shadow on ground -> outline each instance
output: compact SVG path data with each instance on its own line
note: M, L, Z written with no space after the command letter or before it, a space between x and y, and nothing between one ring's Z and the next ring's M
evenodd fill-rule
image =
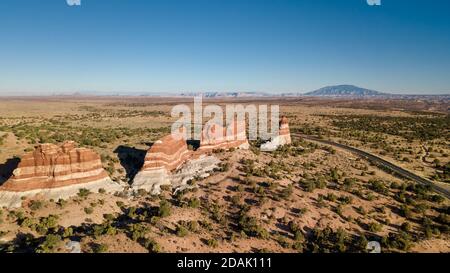
M20 161L20 159L18 158L11 158L6 161L6 163L2 164L0 164L0 186L10 178L13 174L13 172L17 167Z
M138 149L131 147L120 145L115 149L114 153L116 153L119 159L120 163L124 168L126 172L126 176L128 179L128 181L132 181L143 165L147 151L146 150Z

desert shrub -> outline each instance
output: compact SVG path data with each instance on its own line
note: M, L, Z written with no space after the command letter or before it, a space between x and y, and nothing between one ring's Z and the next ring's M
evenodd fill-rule
M191 198L188 203L189 207L194 208L198 208L200 205L200 200L197 198Z
M368 229L371 233L372 232L376 233L381 231L382 229L382 225L379 223L376 222L372 222L368 224Z
M382 181L378 180L371 179L370 181L369 179L370 189L372 189L374 191L384 195L388 194L389 190L388 189L384 184Z
M36 252L41 253L49 253L55 250L55 248L61 241L61 236L53 234L50 234L45 237L44 241L40 244L36 250Z
M152 239L146 238L144 239L143 240L143 246L151 253L157 253L161 252L161 248L157 242Z
M363 233L362 235L358 237L356 245L357 249L361 252L367 252L367 249L368 241L365 235Z
M207 240L207 244L209 247L216 248L217 248L219 244L217 240L215 239L209 239Z
M345 178L344 181L344 188L346 191L350 191L354 186L356 182L357 181L353 178Z
M402 216L408 219L410 219L412 217L412 213L410 208L406 205L402 205L400 209L400 212Z
M242 197L241 194L237 194L231 197L231 203L236 206L238 206L241 202Z
M404 222L401 226L400 228L401 230L406 232L410 232L411 228L411 226L409 222Z
M85 213L88 214L92 214L94 211L95 210L91 207L85 207L84 210Z
M332 193L328 193L325 197L325 199L331 202L335 202L337 200L337 196L336 195Z
M338 199L343 205L350 204L353 202L353 198L351 196L347 196L343 195L338 198Z
M178 225L176 229L176 235L179 237L184 237L188 235L188 233L189 233L187 228L186 228L182 225Z
M193 232L197 232L199 229L199 225L197 221L190 221L187 223L187 227L189 231Z
M158 215L163 218L169 216L171 212L171 203L166 200L162 200L161 202L160 200L160 205L158 211Z
M213 227L211 223L205 220L204 221L200 221L200 225L205 229L209 231L212 231L213 229Z
M225 172L229 171L231 165L229 164L231 163L225 162L227 163L222 163L219 165L219 169L221 172Z
M412 244L412 239L410 235L407 233L402 231L398 233L389 233L388 237L383 237L382 242L382 243L385 247L407 251L411 248Z
M125 206L124 202L120 201L117 201L116 204L119 208L121 208L125 207Z
M79 191L77 195L82 198L85 198L91 194L90 190L83 188L81 189L79 189Z
M104 253L108 251L108 246L105 244L96 244L92 247L92 251L95 253Z
M303 181L302 184L303 189L308 192L312 192L316 189L316 185L315 185L314 181L310 180L305 180L307 181Z
M293 186L294 185L290 184L288 186L281 191L281 198L286 199L287 199L292 195L293 191Z
M103 217L104 219L110 222L112 222L115 218L116 217L112 214L104 214Z
M67 238L73 236L74 233L73 228L69 227L68 228L64 228L63 234L62 236L63 238Z
M38 200L31 200L30 203L29 208L34 211L39 210L44 206L42 205L44 205L42 201Z
M291 246L290 242L287 239L287 238L280 234L276 237L276 241L284 248L290 248Z
M63 199L59 199L56 203L60 208L64 208L67 204L67 201Z
M130 225L129 226L129 230L131 235L131 239L135 241L137 241L144 238L148 231L148 228L143 224L132 224Z
M354 209L356 210L356 211L362 215L366 215L367 213L365 209L363 208L365 207L360 206Z
M55 229L58 225L58 216L54 215L50 215L47 217L43 217L39 219L39 221L32 229L36 230L38 233L43 234L47 233L49 229Z
M257 219L253 217L250 217L242 213L239 219L239 227L243 232L249 236L258 237L262 239L266 239L269 237L269 233L264 228L259 225Z

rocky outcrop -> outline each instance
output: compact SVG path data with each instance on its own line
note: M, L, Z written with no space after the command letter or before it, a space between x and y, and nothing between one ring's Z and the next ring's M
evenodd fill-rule
M282 142L283 144L281 145L288 145L292 143L290 131L289 124L287 117L283 116L280 121L279 134L279 136L283 139Z
M200 152L209 152L218 149L223 149L227 150L233 148L244 149L248 149L249 145L246 134L245 128L245 122L239 125L237 121L233 121L229 127L223 127L219 125L215 124L210 125L206 125L202 132L200 143L200 148L197 150Z
M186 186L188 181L196 177L204 177L210 174L209 172L218 167L219 160L215 157L203 155L204 151L199 150L195 152L188 150L186 140L176 134L174 135L169 135L155 142L152 147L148 150L143 167L133 180L132 190L136 190L143 189L149 191L153 194L159 194L161 186L166 185L170 185L175 188Z
M145 171L159 170L164 169L168 171L171 171L178 168L181 165L190 157L192 152L188 150L187 143L183 138L171 135L169 135L155 142L152 146L147 152L142 170Z
M271 152L277 150L280 146L287 145L292 143L289 126L288 119L284 116L283 116L280 121L279 126L279 134L271 139L271 140L261 145L261 151Z
M188 182L195 178L205 178L209 176L211 172L218 168L221 161L217 158L213 156L200 155L198 158L192 159L188 161L176 172L172 174L171 179L172 187L176 189L175 191L182 190L193 187L189 185Z
M179 135L173 135L171 134L155 142L148 151L145 158L144 164L140 172L136 176L133 181L132 188L133 190L143 189L158 193L161 185L171 185L170 172L180 167L188 158L192 156L192 152L188 150L186 141Z
M75 142L66 142L60 146L52 144L42 144L37 147L34 152L28 153L22 157L18 166L14 171L12 177L3 184L0 188L0 206L17 207L21 205L21 200L29 197L33 197L38 195L46 199L54 199L67 198L76 195L81 188L85 188L93 191L103 188L108 192L113 192L123 190L119 184L112 182L102 165L99 155L90 149L82 148L77 148Z

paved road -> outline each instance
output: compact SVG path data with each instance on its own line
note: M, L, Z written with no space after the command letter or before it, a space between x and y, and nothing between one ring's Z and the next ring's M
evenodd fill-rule
M316 137L298 134L292 134L293 137L299 137L304 139L313 141L337 147L351 152L355 154L378 164L402 177L406 178L421 184L428 185L436 192L450 199L450 191L447 189L429 180L419 176L403 168L393 164L379 157L361 150L349 146L334 142L317 138Z

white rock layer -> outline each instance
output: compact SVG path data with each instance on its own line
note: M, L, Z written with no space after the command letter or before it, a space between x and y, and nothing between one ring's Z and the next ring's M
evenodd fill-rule
M0 207L15 208L21 207L23 199L31 199L37 197L50 200L51 199L57 200L60 199L67 199L74 196L78 194L80 189L87 189L93 192L98 192L99 189L104 189L108 193L112 193L119 192L123 191L124 187L118 183L114 182L109 178L106 178L101 180L85 183L72 185L58 188L46 189L40 189L22 192L0 191Z

